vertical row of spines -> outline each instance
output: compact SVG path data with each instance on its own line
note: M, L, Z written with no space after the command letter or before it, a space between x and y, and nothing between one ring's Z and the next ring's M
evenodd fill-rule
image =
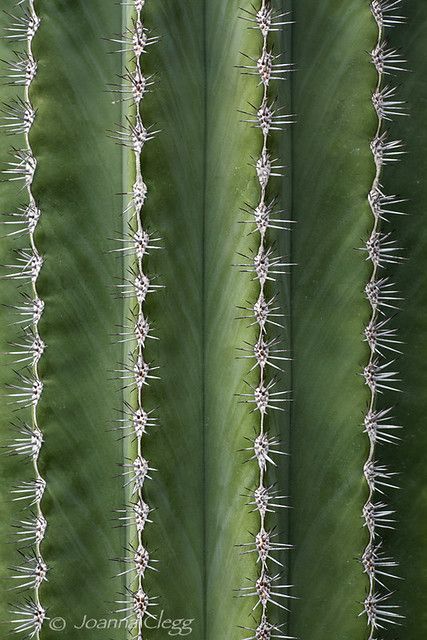
M155 372L159 368L145 362L145 349L147 340L153 337L150 323L145 314L146 296L160 288L145 274L145 258L150 251L161 248L156 243L160 240L148 233L144 225L143 212L147 194L147 188L142 175L142 158L144 145L157 133L143 124L142 101L153 82L152 77L144 74L143 59L148 47L157 41L144 25L143 12L145 0L132 0L122 4L130 7L133 14L130 25L125 26L124 33L110 40L120 45L119 51L131 60L120 79L121 83L112 89L118 93L123 104L130 104L125 124L114 133L115 139L132 153L135 179L129 201L124 210L125 219L128 223L128 232L119 240L120 246L114 250L126 257L129 264L126 280L119 287L122 296L130 301L128 322L119 338L121 343L130 345L127 362L117 371L131 400L125 402L119 426L125 438L136 444L134 458L125 461L123 465L126 491L130 488L131 502L125 509L121 510L119 518L128 530L129 547L125 549L125 557L118 560L131 567L121 573L130 577L122 600L118 600L119 607L118 612L124 615L134 629L138 640L142 640L145 618L154 616L150 611L155 599L147 595L145 583L146 569L153 569L153 562L145 545L144 532L152 509L145 500L144 486L154 470L144 456L144 438L148 430L156 421L152 413L146 410L144 391L150 380L159 378Z
M243 113L248 117L244 120L259 129L262 135L262 143L259 156L254 164L259 187L259 202L254 206L246 205L245 211L252 217L248 222L253 225L259 239L258 248L253 257L243 256L248 261L239 264L243 272L253 273L259 285L258 298L248 310L251 315L243 317L252 319L257 332L256 343L242 350L248 353L241 357L254 359L255 363L251 370L258 371L258 383L249 393L243 394L244 402L252 404L259 418L256 436L248 449L252 454L251 460L256 461L259 474L258 484L253 490L250 503L259 516L259 527L252 542L243 544L244 553L255 553L257 557L258 576L253 586L244 587L240 590L243 597L255 597L257 601L252 611L260 611L256 628L244 626L253 639L279 637L283 639L282 626L273 623L270 609L272 605L286 610L283 600L293 597L285 591L291 586L281 583L283 564L274 556L291 546L277 540L278 533L268 525L268 514L283 506L283 498L268 481L268 467L275 464L273 457L281 454L279 441L271 434L267 424L269 410L284 410L282 405L286 400L289 392L276 389L277 380L270 372L281 371L280 363L288 359L280 345L280 339L268 335L270 327L281 326L277 320L282 314L280 308L276 303L276 295L269 296L267 288L285 273L285 269L290 265L285 258L275 255L269 239L268 229L289 230L290 221L283 219L281 210L276 209L277 198L270 196L271 178L280 177L283 167L271 156L269 148L272 132L280 130L292 122L292 116L284 114L271 93L271 87L275 80L283 80L286 73L291 70L291 65L279 61L281 55L274 55L269 41L271 32L280 31L285 24L289 24L288 14L272 8L271 0L262 0L259 10L253 13L245 10L241 18L250 23L249 28L259 30L262 38L261 52L258 58L247 56L249 63L242 66L243 74L258 76L261 89L260 105L252 106L254 112Z
M373 640L377 632L389 624L396 625L402 617L398 612L398 606L389 602L392 594L387 585L388 580L395 578L396 561L383 552L380 534L383 529L393 529L393 511L381 499L377 501L376 495L383 495L387 488L397 488L393 479L396 474L377 461L378 446L384 443L396 444L399 439L395 431L401 428L394 424L391 415L392 409L380 407L379 395L385 390L398 392L398 374L392 368L401 343L396 336L396 330L390 327L390 318L386 313L396 311L399 298L395 286L388 278L381 276L381 270L389 264L399 263L402 259L399 248L389 232L383 232L381 227L388 222L390 215L404 215L394 207L404 201L394 195L386 195L381 184L384 165L398 161L403 152L401 141L389 141L384 124L395 115L404 115L404 103L396 99L396 90L385 83L386 76L395 71L402 71L403 60L398 51L388 47L384 37L386 29L402 23L404 19L399 13L402 0L371 0L371 10L378 27L378 40L370 56L379 76L372 100L378 119L377 129L371 145L376 171L369 197L369 203L373 218L373 227L365 248L367 258L372 264L372 274L365 290L371 309L371 316L365 331L365 339L370 349L369 361L363 372L364 380L370 391L369 405L364 420L365 431L369 438L369 455L364 467L364 474L368 487L368 498L363 509L363 519L369 535L369 541L362 557L362 565L369 579L369 592L363 604L369 627L369 640Z
M8 79L12 85L23 86L23 94L2 107L2 126L9 133L25 137L23 147L12 149L13 158L4 172L10 181L22 181L27 200L16 212L7 214L8 220L3 223L12 229L8 235L14 237L27 237L29 244L28 248L16 250L16 264L6 265L9 270L6 277L17 281L21 285L29 284L29 291L22 292L23 304L14 307L20 317L16 323L22 327L23 333L16 343L12 344L9 353L19 367L17 383L9 385L9 396L19 409L29 409L31 418L27 421L21 418L15 426L18 432L17 436L9 446L10 453L26 456L31 460L33 469L33 480L22 482L13 489L13 499L25 505L31 512L17 524L17 536L20 547L21 564L14 567L13 580L28 593L23 603L13 606L13 623L16 632L38 640L46 617L46 611L41 600L41 587L47 576L47 566L42 555L42 547L46 532L47 523L42 510L42 501L46 485L39 468L39 458L43 443L43 433L39 421L38 408L43 389L39 366L45 347L39 331L39 324L45 306L38 293L38 278L43 265L43 258L37 247L35 236L41 212L33 193L33 184L37 163L31 144L31 130L36 117L36 111L31 100L31 87L37 72L37 62L33 53L33 40L41 22L36 12L34 0L21 0L16 4L21 5L19 15L9 15L10 23L6 30L6 39L15 42L19 41L25 43L25 51L15 53L15 58L9 65Z

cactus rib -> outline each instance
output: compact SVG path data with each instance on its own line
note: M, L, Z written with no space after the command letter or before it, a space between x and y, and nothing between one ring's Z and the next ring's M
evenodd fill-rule
M282 25L289 24L288 14L273 9L270 0L262 0L259 10L254 12L244 11L243 18L250 23L249 28L259 29L262 37L262 47L258 60L245 55L251 64L242 65L243 73L259 77L262 90L261 102L247 121L260 129L262 136L262 147L255 168L260 190L259 202L254 209L247 208L259 237L258 251L253 258L243 256L249 262L243 262L238 265L244 272L255 273L254 278L259 284L258 297L253 307L257 337L256 343L243 350L249 353L241 357L254 359L255 363L251 370L258 369L258 385L248 393L241 394L245 402L254 405L254 411L259 412L259 430L247 451L253 454L250 460L256 460L259 474L258 486L253 491L253 504L259 515L259 528L252 542L242 545L246 553L256 553L260 568L255 584L241 589L242 597L256 597L257 601L253 609L261 608L257 629L246 626L242 628L251 633L250 638L288 637L283 635L283 625L273 624L269 610L270 604L286 611L283 601L293 597L288 591L291 585L281 583L281 570L283 565L274 555L292 547L276 540L277 534L267 526L268 513L285 506L280 502L284 499L267 482L268 464L276 465L273 459L275 455L283 455L279 441L269 433L266 423L269 410L283 411L289 392L276 389L276 379L267 373L267 367L280 371L280 362L287 359L277 339L267 339L268 324L278 324L272 319L280 316L280 309L275 305L274 297L269 301L266 289L269 283L276 280L290 264L284 257L274 255L273 250L268 241L268 228L289 229L290 221L282 218L280 212L275 211L275 200L267 201L271 177L280 177L283 167L270 155L269 142L272 131L280 130L292 121L292 116L283 114L270 95L271 81L283 79L285 74L291 70L292 65L278 62L280 55L274 55L269 44L270 33L281 29ZM271 572L272 563L279 568L279 573Z
M146 339L152 338L151 328L144 309L147 295L159 289L144 272L144 260L151 250L160 248L157 244L160 238L154 238L146 231L143 221L143 211L147 190L142 174L142 153L145 143L152 139L157 132L146 128L143 123L141 103L148 88L153 80L143 74L142 59L148 47L157 41L157 37L151 37L144 23L142 14L146 0L136 0L122 5L130 6L135 14L131 22L131 27L126 27L122 35L110 40L120 45L119 53L129 53L131 58L131 68L127 68L121 79L125 84L113 90L119 93L121 101L131 103L130 115L126 117L126 123L114 135L115 139L132 153L135 178L130 199L123 212L128 225L128 234L119 240L121 246L116 250L130 259L129 271L130 277L120 287L123 297L130 299L130 330L126 326L120 336L120 342L131 344L128 355L128 362L117 372L130 394L130 402L126 400L120 427L127 438L130 428L132 440L136 442L136 455L122 464L125 488L130 488L132 505L123 511L125 515L120 519L126 523L130 539L132 530L136 531L136 542L129 544L126 553L131 555L118 560L132 566L118 575L131 576L122 598L117 601L118 611L134 622L138 640L142 638L145 619L154 617L150 610L156 599L148 596L145 590L144 578L147 569L153 569L153 562L145 545L144 532L151 508L145 501L144 489L145 479L151 479L150 471L155 471L144 457L143 439L148 430L155 422L154 416L145 409L144 389L151 379L159 379L155 372L159 368L145 362Z
M17 322L24 326L24 336L9 353L15 358L15 364L25 363L24 373L18 372L19 380L17 384L9 385L9 394L20 408L31 408L31 423L20 422L17 426L18 435L8 448L12 453L24 455L32 460L34 475L33 481L20 483L13 491L15 501L30 501L30 506L34 507L33 517L20 521L17 533L19 542L32 547L31 552L21 551L22 564L13 568L13 579L17 581L19 588L32 590L31 596L26 598L24 603L16 605L13 609L15 632L39 640L47 612L41 602L41 587L47 576L48 568L42 556L42 546L48 525L41 509L46 483L40 472L38 460L43 443L43 434L39 424L38 407L43 389L39 366L45 347L39 331L39 325L44 305L38 294L38 277L43 264L43 258L36 245L35 234L41 212L33 194L33 184L37 163L31 145L30 134L37 113L31 102L31 87L37 72L37 62L33 53L33 41L40 24L33 0L22 0L17 4L22 6L22 15L11 16L12 22L6 30L8 40L25 42L26 53L17 53L9 68L9 78L12 84L23 86L23 96L4 106L3 126L11 134L24 135L25 143L23 149L12 149L14 160L4 172L11 181L23 181L29 201L15 213L10 214L11 219L4 224L13 226L9 236L28 235L30 248L17 251L16 264L6 266L11 269L7 277L17 280L22 280L31 284L31 294L25 294L26 305L15 308L23 319Z
M394 284L386 278L378 278L379 271L388 264L395 264L401 262L400 249L390 235L381 231L381 227L391 214L403 215L393 208L403 201L396 196L385 195L381 185L384 164L400 160L402 152L402 141L389 141L383 124L396 115L404 115L404 103L396 99L395 90L384 84L385 75L391 72L403 70L404 61L398 51L388 48L384 39L385 29L402 23L405 19L396 13L400 8L402 0L372 0L371 10L378 27L377 43L371 54L373 63L378 73L377 85L373 93L372 100L378 119L377 129L371 145L376 171L368 199L374 222L371 234L366 244L367 259L372 263L372 274L365 290L371 309L371 316L365 331L365 339L370 349L369 361L363 372L364 380L370 391L369 405L364 421L365 431L369 438L369 455L364 467L364 474L368 487L368 498L363 509L363 519L369 535L369 540L362 557L362 565L369 579L369 592L363 604L369 628L369 640L373 640L378 630L388 625L396 625L403 616L398 613L398 606L388 602L392 594L383 582L393 578L398 563L383 553L379 539L379 530L393 528L393 511L383 502L375 502L375 495L387 488L397 488L393 482L395 474L377 462L377 445L384 443L396 444L399 439L394 432L401 427L392 424L391 408L378 408L378 396L383 390L398 391L398 374L393 369L394 359L387 361L387 354L399 354L399 341L393 328L389 327L390 318L384 316L387 309L396 309L397 295Z

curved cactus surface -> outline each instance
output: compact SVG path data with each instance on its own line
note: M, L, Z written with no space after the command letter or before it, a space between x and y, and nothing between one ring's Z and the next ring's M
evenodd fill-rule
M33 43L38 70L31 88L31 98L37 113L30 140L37 163L32 191L43 210L34 238L45 261L38 282L39 296L46 302L39 329L47 346L40 367L44 388L38 407L38 416L45 440L40 457L40 470L47 483L43 509L48 524L42 554L49 568L48 581L42 588L42 601L49 617L62 617L69 623L62 636L76 637L70 621L78 624L85 614L95 618L105 617L106 602L114 600L115 586L111 580L112 568L109 559L114 556L121 537L120 532L112 528L112 511L119 501L120 489L115 480L116 447L113 435L108 432L111 415L117 404L110 372L117 350L111 340L112 327L119 322L120 307L112 302L111 291L115 274L114 264L107 253L106 238L112 237L116 228L114 193L121 192L120 153L108 143L105 132L117 112L102 92L111 76L120 67L106 52L100 36L107 29L113 30L120 19L120 7L107 7L105 3L63 2L34 4L42 22ZM16 550L15 522L30 519L33 507L22 512L23 503L11 503L10 489L33 478L29 466L7 456L2 461L2 520L4 524L1 611L3 624L20 617L9 613L33 594L7 590L14 585L6 568L23 562ZM2 330L7 332L7 342L19 342L21 326L9 324L21 319L9 305L22 305L22 296L29 288L3 284L0 298L4 308ZM24 410L16 412L7 397L2 399L2 434L6 444L11 438L9 421L28 420ZM2 212L13 211L25 201L23 191L2 185ZM8 263L15 247L28 247L26 238L2 239L3 263ZM5 357L6 367L1 371L6 383L14 383L12 370L23 365L9 365L11 358ZM22 146L22 136L6 137L2 135L2 149ZM22 44L2 43L2 58L9 60ZM58 636L46 620L40 637L52 638ZM11 97L22 96L21 86L8 90ZM9 12L18 15L21 8L11 3ZM24 552L31 556L31 547Z
M146 640L181 635L208 640L268 640L278 638L369 640L424 639L426 633L425 452L424 418L426 406L424 353L427 309L424 263L427 239L422 220L425 191L423 118L427 93L423 52L427 23L425 2L313 0L232 3L225 0L129 0L120 5L112 0L7 0L0 50L6 84L1 86L0 149L4 181L0 185L2 221L0 301L1 401L1 473L0 618L2 629L40 640L79 637ZM408 260L378 266L366 247L373 233L391 233ZM364 434L367 413L392 407L398 447ZM390 326L380 326L383 308L366 299L364 286L380 273L394 285L379 293L392 304ZM366 368L389 351L399 374L399 399L379 370L368 381ZM398 165L384 166L400 148L372 142L387 127L390 140L404 140L407 153ZM48 527L36 544L16 540L43 514ZM409 68L395 94L389 71L405 57ZM380 541L386 564L367 565L367 552ZM42 214L14 226L32 202ZM41 319L31 310L36 296L45 302ZM377 216L385 206L411 215ZM390 251L389 237L381 237L383 258ZM37 493L33 480L46 480L46 491ZM46 347L38 361L37 337ZM390 505L369 511L370 502ZM33 258L44 257L40 271ZM392 202L380 194L397 194Z
M341 637L364 638L366 622L359 617L365 593L366 581L356 560L366 545L366 536L361 517L365 496L363 468L366 458L366 443L361 422L368 398L360 373L368 357L367 346L361 341L369 312L363 289L370 275L365 256L356 250L366 238L371 222L366 196L372 183L374 169L369 144L377 123L370 96L375 83L375 72L367 53L373 48L375 25L367 2L348 3L346 7L332 0L323 3L305 2L294 8L294 57L300 69L293 78L294 109L299 115L293 138L293 202L297 228L293 238L294 259L300 266L293 273L293 297L292 316L294 361L293 368L294 403L293 408L291 484L296 508L292 512L291 535L296 544L290 576L301 598L291 614L291 635L324 639L331 628ZM312 482L305 481L309 473Z
M398 574L404 578L395 587L395 598L401 606L401 613L406 616L401 629L389 629L382 635L387 639L408 636L420 638L426 633L427 619L424 604L427 576L426 569L427 551L425 531L427 513L426 490L426 469L423 459L426 443L425 423L426 401L426 371L424 362L426 327L426 289L422 263L426 255L427 237L423 221L426 194L424 149L427 140L424 129L420 124L424 116L427 97L427 89L424 79L424 60L423 49L427 28L427 8L422 2L404 4L404 14L407 18L404 28L394 29L389 38L390 45L401 51L406 59L408 72L399 83L399 99L406 101L406 111L410 116L396 119L389 128L392 139L403 139L407 153L401 164L387 168L383 185L390 192L399 192L409 200L405 206L408 216L398 216L393 223L393 230L408 260L393 272L397 288L405 299L401 304L402 309L393 320L403 344L401 348L403 355L399 361L402 392L397 400L392 392L384 401L395 404L394 413L397 423L403 425L399 446L389 448L387 463L399 473L396 484L402 489L390 495L390 505L396 512L396 530L388 533L384 545L399 563Z

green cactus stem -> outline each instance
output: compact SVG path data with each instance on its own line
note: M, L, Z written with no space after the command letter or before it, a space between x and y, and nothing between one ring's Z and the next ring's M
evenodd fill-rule
M423 222L425 196L425 43L427 11L424 0L298 0L187 0L5 0L1 20L0 153L1 277L0 460L0 621L3 632L36 639L157 640L184 635L203 640L271 640L275 638L362 640L424 640L426 576L425 353L427 302L424 269L427 238ZM399 73L406 58L410 73Z
M50 4L38 0L33 4L41 23L31 45L38 70L28 93L36 115L28 137L37 166L31 188L41 215L34 233L34 243L44 262L37 280L38 297L45 302L38 330L47 347L37 366L44 390L37 404L37 420L44 439L38 462L40 474L47 483L41 506L48 525L41 551L49 569L47 581L40 585L40 602L47 615L39 638L54 638L59 633L49 626L57 616L68 621L62 637L76 637L74 627L86 616L99 619L107 616L117 590L111 579L111 560L120 542L121 532L113 527L113 510L122 497L115 483L117 446L109 421L118 404L110 372L119 356L111 338L112 328L119 323L119 307L112 304L109 291L115 278L115 265L108 253L108 240L116 230L114 194L121 191L119 149L112 148L104 133L120 112L109 102L103 89L118 67L101 38L105 30L113 31L121 17L120 7L106 7L105 3L57 2ZM22 520L31 522L37 510L30 490L36 491L33 465L23 465L18 456L2 456L2 485L1 514L3 525L1 556L2 591L0 605L3 635L16 628L23 616L10 613L35 600L33 588L13 589L26 582L12 579L17 573L9 568L24 566L22 555L16 551L16 533L10 545L11 527ZM31 282L4 279L2 283L2 352L18 350L9 343L24 343L18 332L33 321ZM31 426L31 407L16 412L6 389L2 398L2 443L10 443L10 425L22 420ZM19 207L26 206L26 189L18 191L13 183L1 183L1 212L19 212ZM2 264L10 264L12 251L28 248L26 233L2 240ZM13 370L23 373L28 362L13 364L20 356L4 356L3 384L15 384ZM24 148L26 132L17 128L12 138L2 129L2 161L9 147ZM28 44L4 39L1 44L3 60L13 59L13 50L24 55ZM2 87L2 101L12 105L19 87ZM27 14L29 3L16 6L13 1L7 9L18 18ZM26 635L38 629L39 619L28 610ZM17 544L24 557L35 558L28 541ZM20 495L12 492L28 488L28 500L12 501ZM8 27L16 20L4 13L1 26ZM120 638L124 631L111 629L111 637Z

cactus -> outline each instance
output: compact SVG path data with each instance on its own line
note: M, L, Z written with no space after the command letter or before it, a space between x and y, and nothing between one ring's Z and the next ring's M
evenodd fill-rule
M110 11L99 5L96 12L86 16L66 1L47 6L42 2L34 2L34 9L42 22L31 44L38 71L31 85L30 98L36 114L29 138L37 165L31 188L41 213L33 238L44 263L37 280L38 295L45 304L38 331L47 347L38 365L43 391L37 406L37 420L44 439L38 462L46 487L41 505L48 525L41 551L49 572L40 589L40 601L48 618L67 617L70 609L76 622L86 611L89 616L102 617L117 592L111 583L111 561L120 546L119 532L111 527L112 510L120 499L120 488L114 479L117 450L110 430L114 387L109 371L118 351L109 337L120 320L118 310L111 301L110 289L116 274L104 239L115 235L114 194L120 191L120 155L104 134L115 116L103 90L117 68L98 35L105 29L113 30L121 8ZM17 585L28 581L11 579L27 558L35 558L29 542L18 543L16 523L32 520L36 508L29 490L26 500L14 501L22 484L30 490L35 479L32 464L25 464L24 456L3 455L2 460L3 485L1 511L4 524L1 557L2 595L0 599L4 633L18 625L9 623L24 616L11 613L35 599L34 589L17 590ZM32 287L24 281L2 278L2 353L21 350L9 344L24 344L21 330L32 323ZM15 371L29 377L22 369L29 363L13 364L24 355L2 355L2 436L5 454L13 452L8 447L17 437L9 424L31 423L31 407L17 411L7 385L17 385ZM18 213L27 203L26 190L3 174L1 211ZM11 255L30 246L27 232L2 239L2 264L14 264ZM9 136L2 127L2 169L8 169L8 148L25 149L25 131ZM1 23L5 29L27 12L30 5L10 3ZM1 43L4 64L14 60L14 51L25 52L27 43L5 39ZM10 105L23 96L25 86L3 84L1 100ZM74 34L79 33L93 44L85 49L75 45ZM39 636L54 635L46 619ZM96 522L97 545L89 545ZM2 214L2 223L22 219ZM2 224L3 236L9 233L12 225ZM82 94L74 94L76 77ZM51 468L50 461L56 459L59 463ZM76 66L69 65L69 59L75 59ZM10 272L2 268L2 277ZM60 88L53 89L60 78Z
M8 0L3 18L0 142L3 179L0 189L2 219L1 264L2 440L0 513L5 536L0 545L0 619L6 631L38 640L81 637L142 640L183 634L206 640L339 637L354 640L425 638L424 597L426 587L424 418L426 406L423 354L425 310L422 264L427 240L417 208L424 198L422 108L426 98L422 44L427 26L427 9L420 0L290 1L285 0L225 1L123 0L122 4L100 0Z

